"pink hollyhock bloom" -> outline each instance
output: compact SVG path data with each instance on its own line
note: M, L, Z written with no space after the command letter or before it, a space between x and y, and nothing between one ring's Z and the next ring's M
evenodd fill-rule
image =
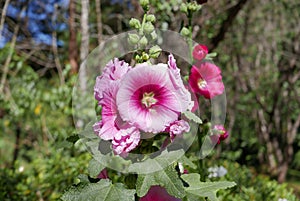
M204 45L198 44L200 45L195 46L192 53L194 59L200 61L204 59L208 53L208 48Z
M94 131L98 136L104 140L111 140L118 131L123 128L127 128L131 127L128 123L124 122L119 115L116 103L116 95L118 91L119 87L119 84L115 83L111 83L109 88L105 91L103 93L103 97L99 103L102 107L102 120L101 122L97 122L93 127Z
M189 132L190 128L189 124L187 124L189 123L183 120L177 120L173 122L172 122L168 128L166 130L170 133L170 137L172 141L174 139L176 135L180 135L184 133L185 132Z
M193 92L198 93L202 95L206 98L209 99L214 97L223 93L224 89L224 85L222 81L221 70L215 65L211 63L205 62L204 63L200 63L199 66L192 66L191 73L189 79L189 83L193 91Z
M174 197L168 194L168 192L163 187L159 186L152 186L149 190L147 194L144 197L140 198L140 201L181 201L181 199Z
M131 128L123 129L119 130L115 135L112 142L112 147L114 151L114 153L123 157L127 157L128 153L129 152L135 148L139 144L140 138L140 134L139 130L134 127L129 127Z
M216 125L214 126L212 132L213 130L214 135L211 136L211 139L215 142L217 142L217 144L220 144L220 142L226 139L229 135L227 131L226 130L223 125Z
M173 84L175 90L181 100L181 104L188 104L183 106L189 109L187 110L192 110L194 103L191 99L191 95L189 91L186 89L186 85L185 87L181 78L180 71L180 70L177 66L176 61L173 55L171 53L168 58L168 62L169 72L170 78Z
M118 88L119 88L117 84L111 84L110 86L110 90L103 91L102 98L99 102L100 105L102 105L102 118L101 122L97 122L93 127L95 133L101 138L105 140L109 140L113 139L115 133L119 130L115 122L118 116L118 113L115 99Z
M98 76L96 79L96 83L94 87L94 95L96 100L100 101L103 97L103 92L109 88L110 87L110 83L115 82L119 82L122 77L131 69L131 65L130 67L129 64L124 61L119 61L118 58L114 58L114 60L109 61L109 62L105 67L101 76Z
M120 115L124 121L128 122L132 125L146 132L150 132L157 133L165 130L166 126L178 119L180 113L186 111L191 103L185 99L183 99L179 89L176 89L172 81L171 81L169 69L166 64L150 65L145 63L136 66L126 74L126 78L122 79L119 90L117 94L117 104ZM185 95L190 97L190 93Z

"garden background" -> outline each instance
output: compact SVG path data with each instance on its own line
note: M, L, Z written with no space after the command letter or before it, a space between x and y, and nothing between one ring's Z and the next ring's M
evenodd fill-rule
M143 11L137 1L121 0L1 0L0 5L1 20L0 27L0 200L57 200L69 186L77 182L78 174L87 174L89 161L91 156L82 143L74 138L76 132L72 116L72 91L78 76L80 64L94 48L107 39L116 34L130 30L129 21L132 17L142 19ZM280 198L290 200L300 200L300 194L300 43L300 3L296 0L210 0L198 2L204 7L193 16L193 40L207 45L209 50L218 54L214 61L221 69L226 90L227 104L227 116L225 125L229 133L228 139L215 147L215 152L206 159L210 167L223 166L227 171L226 175L214 179L235 181L238 186L218 193L225 200L274 200ZM180 9L183 0L158 1L150 0L151 10L157 20L155 27L180 32L187 19Z

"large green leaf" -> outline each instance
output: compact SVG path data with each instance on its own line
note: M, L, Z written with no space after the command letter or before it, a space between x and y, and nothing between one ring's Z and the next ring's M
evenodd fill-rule
M196 169L197 167L191 160L184 155L177 161L180 162L185 166L188 166L193 169Z
M134 172L138 174L145 174L152 173L158 171L160 171L164 169L179 159L184 155L184 150L182 149L172 151L168 151L167 149L163 151L162 151L160 155L156 156L153 158L148 158L144 161L140 162L137 162L130 165L129 170L130 172Z
M184 188L182 182L179 177L177 172L176 172L174 167L170 166L167 167L167 168L161 171L156 172L148 174L142 174L138 175L137 184L137 196L142 197L147 193L151 186L158 185L159 185L165 188L170 195L180 198L183 198L185 195Z
M94 159L91 159L89 163L88 170L90 177L95 178L99 175L99 173L106 167L103 164L93 158Z
M90 122L85 126L84 130L83 130L78 134L79 138L83 139L87 139L86 140L88 139L91 140L95 139L99 139L99 138L95 133L93 129L94 122Z
M193 174L186 174L181 176L183 180L185 180L189 185L189 187L186 187L185 190L187 193L188 194L197 195L195 196L203 197L207 197L212 201L218 201L216 194L218 190L223 189L229 188L234 186L237 184L234 182L223 181L217 182L201 182L200 179L200 175L195 173L191 173Z
M118 183L116 184L112 184L111 181L107 180L101 180L97 183L81 183L77 186L73 186L66 191L61 198L64 201L122 201L134 201L134 198L135 190L133 190L125 189L123 184Z

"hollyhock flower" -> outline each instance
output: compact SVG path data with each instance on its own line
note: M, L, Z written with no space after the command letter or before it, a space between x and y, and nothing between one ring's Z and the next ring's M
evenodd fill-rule
M106 168L102 170L97 177L97 178L102 179L108 179L109 178L108 175L107 169Z
M168 62L169 72L170 78L173 84L174 88L182 101L182 104L187 104L189 105L184 105L184 107L187 107L189 111L190 110L193 108L194 104L193 100L192 102L191 100L191 96L190 92L186 89L186 85L185 87L181 78L180 71L180 70L177 66L176 61L173 55L171 53L168 57Z
M208 48L204 45L198 44L200 45L195 46L192 53L194 59L200 61L204 59L208 53Z
M119 87L119 84L115 83L111 83L109 88L103 92L103 97L99 103L102 107L102 119L101 121L94 124L93 128L95 133L101 138L105 140L109 140L113 139L114 135L121 129L123 129L131 127L128 123L123 121L120 116L117 108L116 101L116 95L118 91Z
M222 94L224 90L224 85L222 81L221 70L215 65L211 63L205 62L204 63L200 63L199 66L192 66L191 73L189 79L189 83L191 87L193 92L198 93L202 95L206 98L208 99L213 98L218 95Z
M118 132L119 128L117 127L116 120L120 118L118 118L118 113L115 99L119 86L115 83L110 85L110 90L105 90L102 95L102 99L99 102L100 105L102 105L102 118L101 122L98 122L94 124L93 128L95 133L101 138L105 140L109 140L113 139L115 133Z
M185 132L189 132L190 128L189 124L187 124L189 123L183 120L177 120L173 122L172 122L166 130L170 133L170 137L172 141L174 139L176 135L180 135Z
M211 136L211 139L215 142L217 142L217 144L220 144L220 142L226 139L229 135L227 131L226 130L223 125L216 125L212 128L214 129L212 130L214 135Z
M103 94L105 90L106 90L110 87L110 83L117 82L119 82L122 77L131 69L131 65L130 67L129 64L124 61L119 61L118 58L114 58L116 59L109 61L109 62L105 67L101 76L98 76L96 79L96 83L94 87L94 93L95 99L99 101L103 98Z
M186 94L190 99L182 99L182 95L179 91L181 90L175 88L174 84L171 80L168 66L164 64L150 65L145 63L136 66L126 74L126 79L122 79L119 90L117 94L117 104L120 115L123 120L140 129L146 132L150 132L157 133L165 130L166 126L178 119L180 113L186 111L191 104L190 98L190 94Z
M159 186L152 186L149 190L147 194L144 197L140 198L140 201L181 201L181 199L174 197L168 194L168 192L163 187Z
M139 130L134 127L131 127L127 129L122 129L117 132L114 137L112 143L112 147L115 153L115 154L119 155L123 157L126 157L130 151L134 149L139 143L140 139L140 134Z

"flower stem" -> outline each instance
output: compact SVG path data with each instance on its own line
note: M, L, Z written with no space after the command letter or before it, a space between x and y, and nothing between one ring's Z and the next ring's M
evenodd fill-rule
M188 40L189 50L189 56L191 63L193 60L192 53L193 49L192 36L193 35L192 32L192 13L193 12L189 11L187 16L188 18L188 22L189 36ZM191 69L192 65L190 65L190 67L189 72Z
M147 13L144 13L142 22L140 32L140 33L138 34L143 35L143 31L144 27L146 21Z
M206 165L204 160L202 156L202 154L203 154L201 149L203 142L204 136L203 129L202 131L200 125L198 128L197 134L199 150L199 159L198 168L199 172L201 175L200 180L203 182L205 182L207 174L206 176Z

